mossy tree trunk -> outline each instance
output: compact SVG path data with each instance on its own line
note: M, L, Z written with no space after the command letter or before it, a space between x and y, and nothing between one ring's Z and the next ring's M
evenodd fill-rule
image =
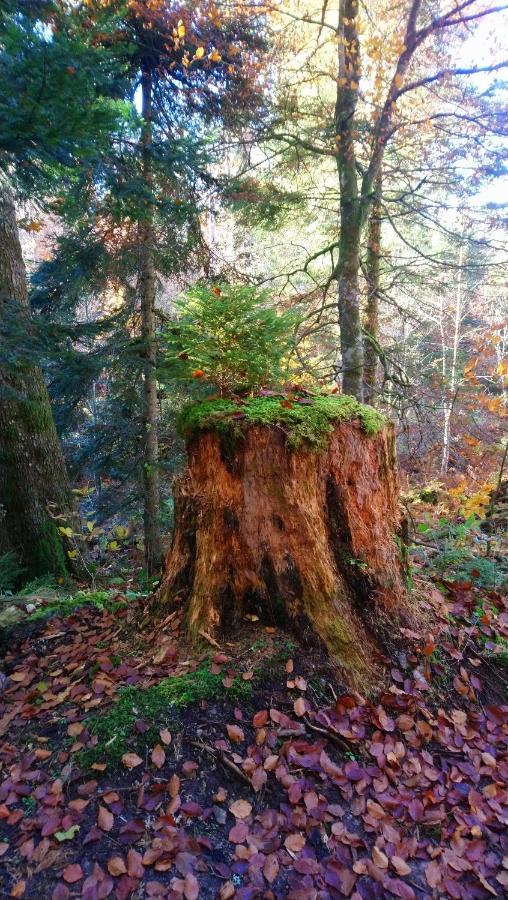
M40 368L31 364L24 365L19 361L14 365L0 367L0 547L3 551L9 548L15 551L28 577L50 573L59 577L66 574L68 560L57 525L76 528L72 494L44 380ZM0 181L0 316L7 318L7 306L16 305L29 326L26 273L18 234L13 197L8 185Z
M354 684L372 685L379 676L387 638L395 620L407 618L409 605L396 533L399 525L393 428L387 423L376 435L367 435L357 420L334 425L325 448L319 452L304 446L292 451L282 427L250 424L244 429L243 438L227 449L217 430L202 431L188 441L188 465L176 488L175 530L157 600L164 611L179 604L185 607L187 626L192 636L204 631L217 637L237 627L246 615L256 615L263 624L287 627L299 636L323 642Z

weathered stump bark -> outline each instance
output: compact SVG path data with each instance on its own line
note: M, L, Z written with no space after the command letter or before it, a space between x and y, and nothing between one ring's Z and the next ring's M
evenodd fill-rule
M315 635L325 643L333 657L357 684L366 684L379 674L379 662L388 632L409 607L397 534L399 521L393 428L387 424L374 436L367 435L356 421L336 424L322 453L309 449L290 450L283 430L276 426L248 425L241 440L227 453L219 435L212 430L199 433L188 442L188 465L176 487L175 530L157 600L167 609L170 603L186 603L186 619L191 635L203 630L216 635L234 628L247 614L256 614L262 623L292 628L300 637Z

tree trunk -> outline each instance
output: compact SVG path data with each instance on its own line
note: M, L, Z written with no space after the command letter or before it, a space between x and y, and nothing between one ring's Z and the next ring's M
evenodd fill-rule
M153 220L152 193L153 182L151 152L152 136L152 77L149 70L144 70L142 76L142 108L143 126L141 142L143 177L147 198L142 220L139 227L140 241L140 270L139 285L141 300L142 337L144 360L144 376L143 380L144 396L143 424L144 440L143 475L144 501L144 529L145 559L147 570L151 574L160 567L163 558L160 528L159 457L158 438L158 410L156 369L157 359L155 316L156 275L154 259L155 239Z
M396 538L399 522L393 426L386 424L375 436L368 436L355 421L336 424L322 453L306 448L291 450L283 430L274 426L248 425L241 441L227 451L216 431L203 431L188 441L188 467L176 486L175 529L157 602L162 611L183 606L190 635L197 636L203 631L216 636L233 631L248 613L258 616L262 624L291 628L301 638L322 642L353 683L366 687L375 683L382 671L381 655L395 620L406 615L408 608L403 566Z
M340 186L339 227L339 255L337 269L341 359L340 368L342 375L342 392L362 401L363 397L363 348L360 313L359 275L360 263L360 245L362 230L362 218L361 199L359 195L355 148L354 118L358 99L359 65L359 44L355 17L357 13L354 0L341 0L339 12L339 28L337 94L335 110L335 123L337 147L336 160Z
M379 343L379 289L381 246L381 206L380 202L381 182L381 175L379 173L376 184L376 198L371 208L368 225L366 266L367 299L365 319L364 360L364 402L374 406L376 402L376 393L378 354L376 347Z
M36 366L18 362L0 369L0 541L2 548L11 547L16 553L28 577L50 573L64 577L69 562L57 526L78 530L72 497L60 444L54 423L48 394L41 370ZM18 233L13 196L8 186L0 181L0 316L6 319L22 314L29 326L29 318L26 273ZM72 538L65 544L75 553L76 541ZM80 565L79 548L78 557L72 568Z

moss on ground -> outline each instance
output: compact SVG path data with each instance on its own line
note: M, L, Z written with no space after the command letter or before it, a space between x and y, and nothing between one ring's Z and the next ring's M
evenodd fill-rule
M63 617L70 615L80 608L86 606L91 606L101 611L105 609L113 612L125 604L124 600L116 601L112 600L113 592L101 590L92 592L80 591L73 595L56 599L39 608L28 617L28 621L34 621L41 620L53 615L57 615Z
M167 678L148 688L133 686L122 689L113 704L103 713L95 713L86 723L89 731L99 739L95 748L81 751L78 756L79 765L90 765L95 762L120 763L123 754L131 750L141 754L148 747L160 740L159 731L162 726L168 727L171 732L180 730L180 711L203 700L216 700L223 698L238 703L249 698L252 691L252 684L236 676L228 689L224 687L222 674L212 674L208 667L202 667L194 672ZM142 721L150 727L142 733L136 733L136 721Z
M355 398L345 395L318 395L301 398L290 403L282 395L278 397L256 397L235 401L228 399L208 400L186 406L178 417L178 429L180 434L187 438L201 431L214 430L222 437L232 439L241 437L244 429L250 424L282 426L288 435L288 443L295 449L305 444L321 450L326 444L326 440L336 422L358 420L364 432L371 436L377 434L386 422L385 418L373 408L359 403Z

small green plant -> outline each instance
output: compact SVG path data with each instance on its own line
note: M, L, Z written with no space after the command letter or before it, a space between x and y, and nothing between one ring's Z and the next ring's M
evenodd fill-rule
M161 377L184 382L194 382L216 388L223 397L279 384L283 378L287 358L294 345L294 333L298 321L293 312L278 313L270 304L268 294L253 286L222 284L212 288L200 285L194 286L177 304L177 318L166 334L166 353L161 372Z
M13 592L15 586L19 581L24 570L20 564L15 553L11 550L0 555L0 595Z

